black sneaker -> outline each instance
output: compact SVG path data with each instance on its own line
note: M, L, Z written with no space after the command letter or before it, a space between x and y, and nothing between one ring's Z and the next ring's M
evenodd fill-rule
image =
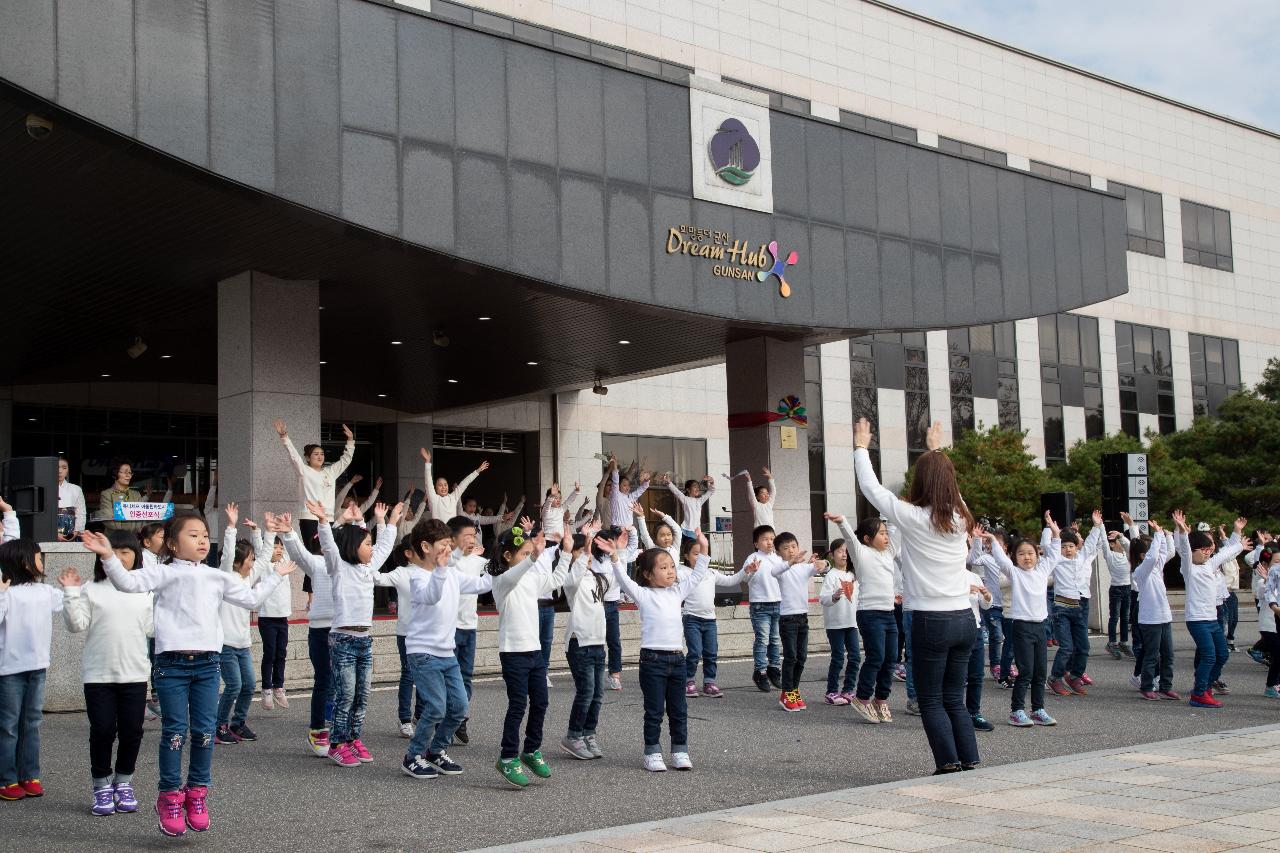
M1227 684L1223 681L1219 680L1214 682L1211 686L1214 693L1225 695L1229 695L1230 692Z
M980 714L973 716L973 723L975 730L986 732L994 731L994 726Z
M457 743L464 744L469 744L469 736L467 728L467 721L464 719L458 727L454 734L454 739Z
M257 738L256 734L245 724L230 726L231 731L243 741L255 741Z
M781 675L781 670L777 667L768 667L766 671L767 678L773 689L782 690Z
M416 779L434 779L439 775L435 766L428 762L424 756L405 756L402 762L402 772Z
M445 751L437 754L428 753L422 757L440 773L446 775L458 775L463 773L462 766L451 760Z
M754 683L761 692L770 692L772 688L771 689L770 683L765 671L755 671L753 674Z

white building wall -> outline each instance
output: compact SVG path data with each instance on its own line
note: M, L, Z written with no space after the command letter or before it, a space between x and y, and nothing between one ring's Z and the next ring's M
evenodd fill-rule
M941 423L945 443L952 441L952 428L950 410L949 354L947 335L946 331L929 331L926 338L928 364L930 421Z
M881 463L881 479L883 484L892 491L899 491L903 485L908 465L908 451L905 424L905 392L901 390L880 388L877 395L879 422L872 427L879 440Z
M975 429L984 430L999 425L999 405L997 399L982 397L973 397Z
M856 487L853 469L853 442L849 347L845 340L821 345L822 409L825 447L826 503L828 508L838 513L852 515L856 504ZM835 525L828 525L828 538L837 536Z
M1065 446L1068 454L1075 443L1086 440L1086 430L1085 411L1083 407L1063 405L1063 424L1065 440Z
M1175 419L1177 430L1190 428L1193 420L1193 409L1192 386L1190 372L1189 335L1185 330L1175 329L1170 331L1170 339L1175 400Z
M1117 362L1117 345L1115 321L1104 317L1098 323L1099 346L1104 413L1104 425L1107 435L1119 432L1121 428L1119 381Z
M1028 450L1040 465L1045 465L1045 446L1042 407L1043 399L1040 376L1038 323L1035 319L1017 321L1015 327L1020 415L1022 427L1027 433L1026 441Z

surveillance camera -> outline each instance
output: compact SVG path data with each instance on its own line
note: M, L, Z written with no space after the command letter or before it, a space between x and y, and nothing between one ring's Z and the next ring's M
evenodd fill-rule
M608 394L608 388L599 382L596 382L592 389L593 393L603 396Z
M450 345L450 339L447 335L440 331L433 331L432 336L433 344L438 347L445 348Z
M148 348L147 344L139 337L135 337L134 342L125 350L131 359L138 359Z
M47 140L53 131L53 123L48 119L31 112L26 117L25 124L27 133L32 140L41 141Z

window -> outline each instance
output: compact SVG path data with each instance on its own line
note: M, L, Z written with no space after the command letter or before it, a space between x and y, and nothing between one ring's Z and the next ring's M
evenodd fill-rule
M1089 174L1067 169L1043 162L1033 160L1029 162L1031 173L1064 183L1068 183L1087 188L1092 186Z
M1108 188L1110 192L1126 199L1128 246L1130 251L1165 257L1165 244L1162 199L1160 194L1139 188L1109 181Z
M873 425L878 427L879 420L876 364L871 336L850 340L850 369L852 408L852 416L855 423L861 418L867 418ZM878 429L873 428L871 444L868 449L870 460L877 477L882 477L881 472ZM876 512L859 489L856 496L855 509L858 520Z
M1116 322L1117 355L1120 393L1121 430L1131 436L1142 439L1139 414L1157 415L1159 419L1159 432L1163 435L1176 431L1170 337L1169 330L1133 324Z
M998 424L1004 429L1020 429L1014 323L1006 323L949 330L948 335L952 429L953 436L958 437L965 431L975 428L974 397L995 398L998 404Z
M840 124L880 136L914 143L918 141L917 129L842 109L839 114Z
M1066 444L1064 422L1064 407L1078 407L1084 410L1086 439L1101 438L1105 433L1103 414L1098 326L1096 318L1067 314L1039 317L1039 337L1043 408L1047 464L1066 460Z
M674 483L680 488L687 479L699 479L708 472L705 439L696 439L614 434L601 434L602 450L605 456L613 454L617 457L620 471L625 472L633 465L655 472L674 472ZM674 498L666 488L650 487L639 499L646 512L654 507L681 521L680 510ZM595 483L583 483L582 487L589 501L595 502ZM709 505L704 504L703 524L707 524ZM721 488L728 489L729 485L722 482Z
M827 509L825 478L825 455L822 412L821 360L819 346L805 347L804 361L805 375L805 390L803 400L808 418L807 437L811 518L812 553L817 553L828 546L827 524L823 516Z
M1007 166L1007 157L1006 153L974 144L946 137L940 136L938 142L939 150L967 158L1003 166Z
M1194 417L1216 416L1218 407L1226 397L1241 390L1238 341L1191 333L1189 340Z
M1188 201L1181 201L1184 262L1233 272L1230 215L1228 211Z

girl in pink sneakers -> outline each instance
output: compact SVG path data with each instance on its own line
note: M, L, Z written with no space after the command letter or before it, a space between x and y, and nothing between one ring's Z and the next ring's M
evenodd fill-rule
M164 724L159 747L159 794L156 807L160 830L167 836L181 836L188 828L201 833L211 825L206 800L211 777L223 633L219 607L223 601L254 611L295 566L287 561L276 565L275 574L252 590L205 562L211 544L208 529L202 517L191 513L172 518L166 525L163 551L157 564L126 571L106 536L89 532L82 534L86 547L100 557L106 575L120 592L154 594L153 613L156 655L153 674ZM190 740L190 760L185 786L182 782L182 751Z

